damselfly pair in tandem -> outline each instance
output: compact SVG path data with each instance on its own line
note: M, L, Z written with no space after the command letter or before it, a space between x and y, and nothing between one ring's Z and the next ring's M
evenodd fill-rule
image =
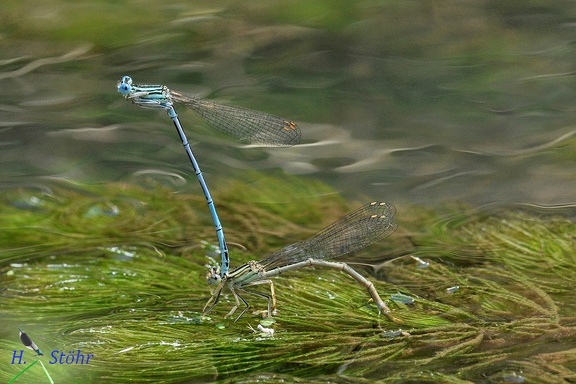
M134 85L130 77L124 76L118 84L118 91L138 106L149 108L166 110L176 128L191 162L207 201L216 231L221 255L221 266L211 266L207 276L207 282L218 286L204 308L204 314L210 312L218 302L224 289L229 289L235 298L235 305L226 317L233 315L240 306L245 305L235 322L251 307L239 293L245 292L266 298L268 302L266 314L271 317L276 311L276 297L273 282L269 279L288 271L308 266L326 267L344 271L365 287L380 311L391 320L398 321L390 313L389 309L379 296L373 284L345 263L327 261L352 253L368 246L393 233L397 227L395 220L396 209L390 204L382 202L374 202L364 205L308 239L288 246L272 254L260 261L251 261L229 272L230 259L221 223L209 191L174 108L174 103L181 103L194 111L211 126L242 141L262 145L285 147L300 143L301 131L294 122L275 116L247 109L223 105L171 90L164 85ZM267 283L270 288L270 295L250 291L245 288Z

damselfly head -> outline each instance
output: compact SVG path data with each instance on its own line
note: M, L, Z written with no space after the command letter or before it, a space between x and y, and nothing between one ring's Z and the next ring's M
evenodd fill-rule
M128 76L123 76L119 82L117 88L118 86L118 93L119 91L122 95L127 96L131 93L132 89L132 79Z
M129 95L131 90L131 86L129 84L123 83L119 83L118 86L118 92L125 96Z
M131 77L127 76L123 76L121 79L121 83L124 83L130 85L132 84L132 80Z
M210 266L208 271L206 275L207 284L210 285L216 285L220 283L221 281L220 270L219 266Z

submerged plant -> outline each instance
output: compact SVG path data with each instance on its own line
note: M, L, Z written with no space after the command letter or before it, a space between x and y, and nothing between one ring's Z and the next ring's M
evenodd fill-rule
M365 273L372 274L378 291L401 324L396 324L379 315L364 291L349 276L329 269L313 274L300 270L274 279L281 311L273 323L263 323L247 313L238 323L223 318L229 308L216 307L207 318L200 313L211 293L204 281L206 244L214 235L201 197L177 193L164 187L120 184L82 190L58 187L45 194L23 189L2 194L0 261L1 313L6 330L24 323L31 327L42 325L43 352L79 350L95 356L84 366L49 366L55 381L70 380L128 382L249 381L289 381L320 376L330 381L361 378L377 382L415 381L460 383L473 381L519 382L535 379L545 382L574 379L574 308L571 286L575 278L574 223L559 216L537 216L517 210L492 213L461 213L439 221L437 212L398 207L399 230L391 238L347 261L361 260ZM271 179L251 187L231 181L217 194L223 222L227 224L233 266L267 254L270 249L298 241L343 215L349 208L325 186L287 177L284 182ZM8 361L19 344L12 333L2 333L1 361ZM18 373L18 366L9 366L0 376L5 382ZM266 307L266 300L255 297L250 301L257 310ZM274 204L270 201L299 200L299 207ZM232 295L223 294L221 300L233 302Z

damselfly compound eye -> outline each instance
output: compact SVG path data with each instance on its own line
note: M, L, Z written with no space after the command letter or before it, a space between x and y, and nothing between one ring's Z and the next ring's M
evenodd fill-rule
M118 92L119 92L126 96L127 95L129 94L131 90L131 86L129 84L122 82L118 85Z

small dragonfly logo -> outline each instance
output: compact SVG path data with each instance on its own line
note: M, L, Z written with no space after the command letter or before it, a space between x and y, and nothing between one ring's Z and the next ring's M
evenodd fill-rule
M43 356L43 354L41 351L26 333L19 328L18 328L20 332L19 337L20 335L20 339L24 345L26 347L34 351L39 356Z
M21 376L27 371L39 363L43 370L50 384L54 384L53 380L43 363L40 359L36 359L30 364L23 360L24 354L24 350L13 350L12 365L23 365L27 366L24 368L11 379L7 384L12 384ZM35 352L37 356L44 356L44 355L34 342L31 339L22 329L18 328L19 330L19 336L21 341L25 347Z

